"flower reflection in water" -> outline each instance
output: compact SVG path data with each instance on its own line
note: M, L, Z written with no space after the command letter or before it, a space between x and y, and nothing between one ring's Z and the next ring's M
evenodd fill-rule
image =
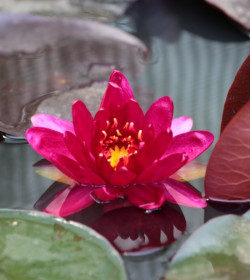
M97 219L92 225L93 228L103 235L121 252L133 252L147 250L169 245L181 236L185 230L186 224L184 216L181 212L178 207L174 208L166 203L160 211L154 211L149 213L133 206L120 208L106 213Z
M135 253L150 252L155 249L164 247L169 245L181 237L186 228L186 223L184 215L178 206L165 203L160 210L149 212L138 208L129 203L128 200L121 199L117 199L107 204L93 204L81 211L65 218L76 221L91 227L108 239L119 252L124 253ZM34 207L38 210L42 210L48 204L55 194L65 188L64 184L57 182L55 182L43 195L37 202Z

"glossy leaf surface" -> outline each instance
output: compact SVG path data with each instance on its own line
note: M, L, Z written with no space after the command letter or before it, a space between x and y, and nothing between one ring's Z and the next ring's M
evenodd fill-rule
M225 102L221 126L221 131L223 131L226 126L230 121L237 113L250 99L250 55L249 55L242 65L238 71L234 80L230 88Z
M97 280L101 279L124 280L126 279L125 271L119 255L104 238L91 229L85 226L48 215L33 211L0 210L0 279L17 280L29 280L38 279L43 280L74 279Z
M250 141L250 100L231 121L227 126L223 132L213 151L208 164L205 180L205 196L211 200L228 201L230 202L235 201L250 201Z
M104 83L113 69L118 68L124 71L128 70L133 75L142 69L148 56L147 48L140 40L129 34L116 28L96 22L65 18L47 17L23 14L13 14L1 13L0 18L0 68L3 73L0 78L0 131L18 136L24 136L24 132L30 125L30 117L38 112L50 114L68 119L71 112L67 109L75 99L80 99L88 104L88 108L96 110L97 101L103 93L106 87Z
M249 32L250 32L250 16L249 12L250 6L250 2L246 0L236 0L238 1L232 0L219 0L221 1L213 0L206 0L206 2L214 6L218 9L222 11L223 13L242 27Z
M250 274L250 218L250 214L249 212L242 217L232 215L228 215L213 219L204 225L193 234L184 244L177 253L173 260L170 268L166 275L166 280L216 280L229 280L248 279Z

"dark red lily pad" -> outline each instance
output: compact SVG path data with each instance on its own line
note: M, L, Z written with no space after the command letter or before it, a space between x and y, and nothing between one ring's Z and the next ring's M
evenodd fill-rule
M250 121L250 102L249 100L240 111L239 111L225 128L211 155L207 168L205 180L205 194L207 198L216 201L240 202L241 201L250 201Z
M215 7L222 12L227 16L234 21L248 32L250 32L250 12L249 14L250 8L250 2L247 0L219 0L221 1L215 0L204 0L208 3Z
M107 81L111 71L115 68L134 75L142 69L148 56L148 51L144 44L135 37L113 27L98 23L73 19L67 19L29 15L0 14L0 99L0 131L18 136L24 136L24 132L30 125L30 116L39 111L45 113L55 111L55 115L63 117L65 112L65 107L61 108L62 102L47 103L42 110L37 110L38 105L43 101L54 96L56 101L62 93L69 92L73 97L68 99L64 96L64 106L70 109L75 93L70 90L82 88L82 100L87 97L94 106L98 103L92 95L93 91L96 92L96 87L91 92L89 88L97 81ZM65 104L65 99L69 104Z
M240 68L229 90L226 101L225 102L222 120L221 127L221 131L224 131L223 130L229 122L234 116L250 99L250 55L249 55Z

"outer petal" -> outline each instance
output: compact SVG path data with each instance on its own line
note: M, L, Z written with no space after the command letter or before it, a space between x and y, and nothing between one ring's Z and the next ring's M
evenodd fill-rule
M136 182L141 183L159 182L166 179L184 165L187 161L187 156L183 154L173 154L161 160L155 161L152 165L147 168L136 178Z
M173 179L169 179L164 182L165 190L165 199L173 203L196 208L203 208L207 206L205 199L201 196L199 192L195 190L191 187L184 183L177 181Z
M133 204L140 208L147 209L156 209L162 206L162 205L165 201L165 193L164 189L161 185L157 184L144 184L146 185L140 184L136 184L138 185L133 185L125 189L126 195L129 201Z
M207 131L193 131L178 135L174 137L166 152L165 156L176 153L186 153L188 156L188 163L197 157L207 149L212 143L214 139L214 138L213 134Z
M134 97L132 91L128 82L126 78L122 73L117 70L114 70L111 74L109 81L109 83L101 103L100 108L109 109L119 106L122 106L126 104L129 99L134 99Z
M172 139L172 132L162 131L154 141L149 141L145 143L141 146L136 155L136 167L137 173L138 173L152 164L153 161L161 158L165 153Z
M50 161L51 161L50 156L51 153L54 153L61 154L70 158L72 158L71 154L68 150L66 146L64 141L63 134L53 130L41 127L32 127L26 131L26 136L27 140L34 150L42 156Z
M136 130L142 129L144 118L144 114L140 106L137 102L137 101L130 99L126 105L125 105L124 109L126 116L126 121L129 122L133 122Z
M94 168L94 162L91 156L87 151L84 144L73 134L69 132L65 132L64 137L65 143L71 153L78 162L83 166L89 168Z
M193 122L192 118L185 116L181 116L183 117L179 117L172 120L171 128L173 135L174 136L191 131L191 130L193 126Z
M106 120L107 122L110 118L111 112L106 111L108 110L100 109L96 114L94 118L93 134L91 144L91 151L94 156L97 157L99 153L101 148L100 145L100 140L104 138L103 137L102 130L106 130L107 129L107 125Z
M151 124L153 125L155 134L155 138L160 133L163 131L170 129L173 115L173 103L170 97L166 96L164 96L159 99L152 104L145 115L144 126L146 128Z
M82 101L78 100L73 103L72 108L72 116L74 127L74 128L76 135L80 140L80 141L85 142L89 145L91 139L93 124L93 119L91 114L84 103Z
M50 158L54 165L65 174L77 182L84 184L97 185L101 185L105 184L105 181L96 173L93 170L81 167L78 163L71 159L61 155L55 154L51 154Z
M48 213L59 216L67 216L77 212L91 205L94 201L90 195L92 189L88 187L76 185L67 188L60 192L50 203L43 211L47 213Z
M50 115L44 114L37 114L31 117L31 119L32 124L36 127L41 127L48 128L55 131L62 133L66 132L64 131L69 131L73 133L74 133L74 130L72 122L59 118Z
M97 160L98 174L101 174L102 178L103 178L108 182L110 182L110 179L113 173L114 173L114 169L112 168L110 164L107 160L105 156L99 156Z

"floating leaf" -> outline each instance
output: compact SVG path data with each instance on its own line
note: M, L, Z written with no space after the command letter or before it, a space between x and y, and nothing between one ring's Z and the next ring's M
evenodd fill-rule
M224 130L211 155L207 168L205 179L205 196L211 200L230 201L228 202L250 201L250 139L250 100L231 121Z
M105 1L93 0L82 0L72 1L66 0L48 1L38 0L34 1L18 0L10 0L1 2L1 12L22 13L29 13L41 15L57 16L77 18L91 18L95 20L105 21L112 20L124 13L127 7L132 0Z
M66 220L34 211L0 210L0 279L17 280L31 280L36 279L43 280L74 279L95 280L100 279L125 280L126 276L122 261L119 255L104 238L88 227L72 222L66 222Z
M250 32L250 16L249 12L250 6L250 2L245 0L236 0L238 1L232 0L219 0L221 1L215 0L206 0L206 2L214 6L218 9L220 10L227 16L249 32Z
M226 101L225 102L222 120L221 127L221 131L223 131L226 126L229 122L234 116L250 99L250 55L249 55L240 68L229 90Z
M95 107L94 111L98 110L96 100L105 92L106 84L102 81L107 81L111 71L116 68L128 72L133 76L143 69L148 57L148 51L145 45L137 38L119 29L100 23L73 19L37 16L24 14L13 14L1 13L0 18L0 37L1 41L0 48L0 69L2 74L0 78L0 131L18 136L24 136L24 132L30 125L30 117L35 113L49 113L61 117L67 118L70 113L67 109L75 99L80 99L87 103L88 107ZM46 102L49 97L50 101Z
M169 270L166 275L167 280L220 280L228 280L249 279L250 271L250 212L242 217L234 215L227 215L216 218L213 219L204 225L199 229L187 240L174 257Z

